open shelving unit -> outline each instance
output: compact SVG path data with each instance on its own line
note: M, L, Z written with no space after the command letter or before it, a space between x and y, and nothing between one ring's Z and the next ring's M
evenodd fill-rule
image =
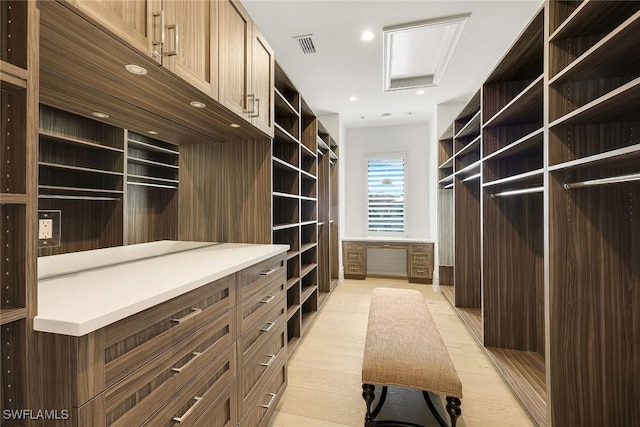
M276 64L275 83L276 106L275 111L275 134L272 149L273 190L272 194L273 212L273 243L289 244L290 248L287 258L287 292L288 344L290 352L294 349L299 339L308 328L318 309L337 281L337 271L334 280L331 272L332 248L337 252L337 245L331 246L331 230L330 203L332 169L330 162L337 162L337 155L331 149L332 140L316 116L278 64Z
M37 297L36 274L36 232L33 221L37 208L37 170L28 166L37 158L38 100L38 41L37 34L36 3L8 0L0 3L0 26L2 30L0 37L0 160L2 171L0 178L0 333L0 412L7 410L18 410L29 407L28 353L29 349L29 318L35 314ZM12 420L7 425L26 426L26 420Z

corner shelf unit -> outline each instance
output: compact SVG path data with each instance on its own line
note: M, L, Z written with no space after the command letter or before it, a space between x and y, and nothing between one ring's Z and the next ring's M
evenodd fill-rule
M439 214L441 290L538 426L631 426L637 423L636 403L640 397L628 372L638 368L635 342L640 340L637 322L639 311L640 222L635 214L640 186L640 64L633 54L640 45L640 3L584 1L549 1L539 10L466 106L439 139ZM476 260L480 262L480 280L476 281L471 267ZM480 135L475 136L476 115L480 116ZM447 274L447 268L454 268L454 281ZM448 267L452 252L456 254L453 265Z
M287 255L287 319L288 342L290 353L307 330L324 300L333 287L330 273L331 259L329 225L330 187L330 164L331 140L316 116L278 64L276 62L275 83L275 134L272 147L272 192L273 214L272 241L276 243L288 244L290 249Z
M2 172L0 176L0 297L0 412L7 410L21 410L29 407L29 347L30 325L29 318L35 315L37 295L36 274L36 251L35 244L36 232L33 221L37 208L37 173L35 168L26 167L37 157L38 101L38 41L36 36L38 23L32 16L37 14L35 2L8 0L0 4L0 24L2 31L0 38L0 161ZM13 425L26 426L26 420L16 420Z

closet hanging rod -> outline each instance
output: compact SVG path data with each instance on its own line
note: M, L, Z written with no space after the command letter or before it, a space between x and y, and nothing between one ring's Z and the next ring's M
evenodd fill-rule
M629 182L636 181L640 181L640 172L635 174L625 175L621 176L605 178L589 180L578 182L570 183L566 183L563 185L565 189L569 190L570 189L585 187L595 186L609 184Z
M497 193L491 194L491 198L499 197L503 197L515 195L535 193L539 193L544 191L544 187L530 187L532 188L528 188L517 190L511 190Z
M481 173L476 173L478 174L475 174L463 179L462 182L465 182L476 179L481 177Z

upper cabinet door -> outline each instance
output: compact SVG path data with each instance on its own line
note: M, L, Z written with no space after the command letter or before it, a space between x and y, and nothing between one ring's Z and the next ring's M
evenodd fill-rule
M219 5L220 40L219 47L219 102L246 120L250 120L247 109L248 101L248 96L250 92L250 58L252 22L248 14L237 0L222 0Z
M249 98L249 107L252 124L273 138L274 132L274 100L273 96L275 65L273 51L255 25L254 24L253 33L251 92Z
M160 53L162 28L161 0L73 0L69 2L88 17L132 47L153 58L160 63L162 58Z
M163 5L165 24L164 30L163 65L192 85L215 99L218 97L217 79L218 67L218 33L217 0L164 0Z

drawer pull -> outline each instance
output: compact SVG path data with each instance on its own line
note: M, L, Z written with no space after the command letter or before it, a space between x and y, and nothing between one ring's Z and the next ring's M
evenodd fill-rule
M268 368L273 362L275 360L276 356L275 354L268 354L267 356L271 357L267 363L261 363L261 366L266 367Z
M196 360L202 353L198 352L193 352L192 355L194 356L196 356L191 359L185 364L182 367L178 368L171 368L171 371L178 373L179 373L188 366Z
M272 329L275 324L275 322L268 322L266 328L262 328L261 331L264 332L268 332Z
M267 298L259 302L262 304L267 304L271 302L277 295L268 295Z
M278 271L280 267L276 267L268 270L261 271L259 274L262 276L268 276L272 274L273 273Z
M271 396L270 400L267 405L261 405L262 407L266 409L270 409L271 405L272 405L274 400L275 400L276 394L272 393L269 393L267 394Z
M187 417L191 414L202 400L202 397L200 397L196 396L195 398L194 396L195 403L180 417L175 417L174 416L173 421L179 424L185 421L186 421Z
M179 324L190 319L194 317L202 312L202 309L198 308L191 308L192 312L179 319L171 319L171 322L174 322Z

